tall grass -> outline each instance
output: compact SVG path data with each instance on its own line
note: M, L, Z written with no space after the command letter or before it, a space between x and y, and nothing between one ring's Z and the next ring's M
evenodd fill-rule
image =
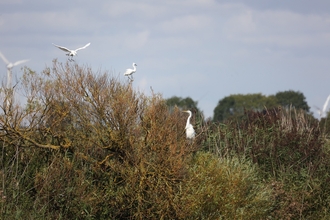
M329 151L326 145L324 136L317 121L309 115L302 111L298 111L294 109L282 109L278 108L261 112L246 111L244 118L237 120L233 120L221 125L214 125L207 132L204 144L204 148L219 156L220 158L237 156L244 159L247 158L257 165L265 180L270 183L273 188L274 198L276 202L273 212L273 216L282 216L282 218L310 218L312 217L316 219L325 218L329 216L328 210L330 194L327 184L329 180L329 170L330 166L329 159Z

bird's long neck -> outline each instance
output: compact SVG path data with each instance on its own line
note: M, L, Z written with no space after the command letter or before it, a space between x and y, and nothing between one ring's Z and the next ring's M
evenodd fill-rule
M136 69L136 66L134 64L133 66L133 70L135 73Z
M186 128L189 127L190 123L190 119L192 115L193 114L189 113L189 116L186 123Z

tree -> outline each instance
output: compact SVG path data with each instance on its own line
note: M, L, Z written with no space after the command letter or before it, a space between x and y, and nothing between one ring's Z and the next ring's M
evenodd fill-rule
M234 107L236 102L234 97L232 96L228 96L219 101L218 105L215 107L214 112L214 116L213 120L216 121L223 121L227 118L234 115Z
M307 112L309 112L310 108L307 103L304 94L298 91L288 90L289 91L277 92L275 96L279 105L285 108L295 107L297 109L302 109L306 111Z
M182 110L191 110L193 114L193 117L196 117L197 120L195 121L199 121L202 120L203 116L203 112L197 107L198 103L198 102L189 97L184 98L175 96L172 97L166 100L166 103L168 107L169 105L171 112L175 106Z
M171 107L177 106L178 107L184 110L185 109L194 110L200 112L200 111L197 106L198 102L196 101L195 101L189 97L183 98L175 96L172 97L166 100L166 104Z
M214 110L214 116L213 120L216 121L223 121L231 117L238 117L243 115L245 110L251 110L260 111L264 109L265 107L267 108L271 108L277 106L277 102L274 96L265 96L260 93L255 93L257 94L250 94L244 95L240 94L232 95L226 97L221 100L220 100L218 104Z

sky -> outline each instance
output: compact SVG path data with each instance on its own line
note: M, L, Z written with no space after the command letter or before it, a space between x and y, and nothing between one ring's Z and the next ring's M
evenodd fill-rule
M41 0L0 0L0 50L10 62L25 59L31 59L24 65L38 72L52 65L52 60L56 58L61 62L67 62L65 53L52 45L52 43L74 49L81 47L90 42L90 46L78 52L75 62L82 65L86 65L96 71L107 71L125 81L123 74L127 68L131 68L133 62L137 63L137 70L134 76L134 89L151 95L151 89L165 98L176 96L184 98L189 97L198 102L198 108L202 110L206 117L212 117L214 109L220 100L229 95L259 93L269 96L281 91L292 90L302 92L317 118L316 107L322 107L330 92L330 0L230 0L169 0L165 1L137 0L104 1L70 0L47 1ZM0 82L6 82L6 67L0 59ZM14 79L18 80L22 73L21 65L13 69Z

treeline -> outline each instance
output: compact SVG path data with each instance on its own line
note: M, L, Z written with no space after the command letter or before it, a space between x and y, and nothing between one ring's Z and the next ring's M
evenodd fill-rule
M212 120L215 122L222 122L228 119L237 118L243 116L246 110L261 111L274 108L281 107L285 109L292 109L292 108L304 110L306 113L310 113L310 108L303 93L298 91L288 90L289 91L278 92L274 95L267 96L260 93L252 94L235 94L227 96L221 99L218 103L214 110L214 115ZM178 106L182 108L194 109L197 115L201 115L202 111L198 107L198 102L193 100L189 97L183 98L174 96L166 100L169 106Z
M17 101L5 102L1 105L0 126L1 161L0 166L0 193L1 219L329 219L330 189L328 185L330 178L330 154L328 141L319 121L311 117L306 110L283 108L255 109L251 111L246 108L239 117L229 117L221 122L203 120L201 111L195 110L192 122L195 126L196 136L194 142L186 141L184 130L187 114L181 113L180 107L192 108L198 104L190 99L183 100L184 104L175 106L184 99L166 100L159 94L148 96L133 90L130 83L121 81L107 72L94 72L89 68L71 63L61 64L55 60L51 68L47 68L40 74L26 68L19 88L26 96L27 104L22 105ZM8 100L8 96L2 87L2 99Z

